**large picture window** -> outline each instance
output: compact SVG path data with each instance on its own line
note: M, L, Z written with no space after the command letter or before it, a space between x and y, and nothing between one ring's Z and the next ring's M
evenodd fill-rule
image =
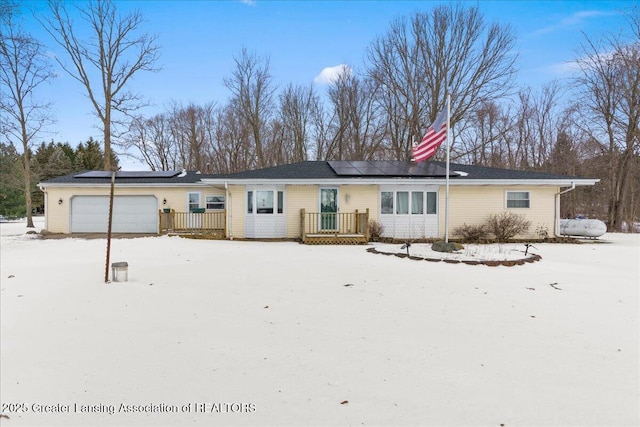
M270 214L284 214L284 191L264 190L249 190L247 193L247 214L255 214L266 215Z
M527 191L507 191L506 196L506 204L507 208L530 208L530 193Z
M258 214L273 214L274 210L274 198L273 191L256 191L256 205Z
M383 215L409 215L425 215L423 214L433 215L437 214L437 192L411 191L380 191L380 213Z

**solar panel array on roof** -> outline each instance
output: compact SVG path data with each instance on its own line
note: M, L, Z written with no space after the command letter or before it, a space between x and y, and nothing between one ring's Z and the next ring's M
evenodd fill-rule
M338 176L354 176L371 177L375 176L396 177L446 177L446 169L436 164L429 162L418 163L399 161L328 161L330 166ZM450 176L459 176L454 172L450 172Z
M177 171L116 171L116 178L170 178L175 176L180 173ZM89 171L73 176L76 178L111 178L112 172L110 171Z

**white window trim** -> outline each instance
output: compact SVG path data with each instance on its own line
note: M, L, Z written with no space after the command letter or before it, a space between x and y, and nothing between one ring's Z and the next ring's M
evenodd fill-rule
M505 190L505 209L530 209L532 208L532 204L531 191L527 190ZM528 201L528 206L524 207L509 207L508 205L509 197L509 193L527 193L529 198L525 199ZM523 199L516 199L519 200L525 200Z
M284 186L276 185L278 186L247 186L245 189L245 203L247 203L248 193L252 191L252 198L253 208L252 212L248 212L248 206L245 205L245 215L251 215L261 217L267 217L271 215L280 216L285 216L287 211L286 209L287 201L286 192ZM273 192L273 213L257 213L257 193L261 191ZM283 213L278 213L278 192L283 192Z
M204 205L207 210L220 211L224 210L226 207L226 197L225 195L215 194L206 194L204 200ZM209 197L221 197L223 198L223 202L211 202L218 204L222 203L223 207L221 208L208 208L208 204L207 199Z
M340 212L340 189L339 187L331 186L323 186L318 188L317 203L317 212L321 212L322 200L322 190L331 190L335 189L336 191L336 204L337 210L336 214Z
M431 215L438 215L439 202L438 197L438 189L427 189L421 188L409 187L407 188L380 188L378 192L378 208L381 216L413 216L415 217ZM407 192L409 197L408 212L407 214L397 214L397 192ZM423 192L423 214L416 214L412 213L412 192ZM382 213L382 193L384 192L392 193L393 195L392 201L393 201L392 213ZM428 193L436 193L436 213L428 213Z
M198 196L198 208L201 208L202 206L202 192L189 192L187 193L186 202L187 212L191 212L190 207L190 196L193 194L197 194Z

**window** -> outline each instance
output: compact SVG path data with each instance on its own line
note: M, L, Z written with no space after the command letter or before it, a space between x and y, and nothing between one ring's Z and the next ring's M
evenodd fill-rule
M225 207L225 196L206 196L206 209L211 210L223 210Z
M417 192L413 191L415 192L411 192L411 213L414 214L420 214L420 215L424 213L424 193L422 192Z
M188 208L189 212L192 212L194 208L199 208L200 206L200 193L189 193L188 196Z
M256 195L257 213L260 214L273 214L274 210L274 204L273 191L256 191Z
M271 214L284 214L284 191L278 190L249 190L247 193L247 214L254 214L254 213L262 215Z
M277 194L277 213L282 214L283 212L284 196L284 192L282 191L278 191Z
M437 214L437 192L427 192L427 214Z
M520 192L511 191L507 191L506 195L507 203L507 208L530 208L530 194L528 191Z
M396 209L396 214L408 214L409 212L409 196L408 198L409 193L405 191L398 191L400 192L396 192L396 198L397 202Z
M405 215L410 214L414 215L437 214L437 192L411 191L380 191L380 214L390 214ZM426 194L426 213L425 210L425 192ZM394 208L394 201L395 203L395 211Z
M381 192L381 214L393 214L393 192Z

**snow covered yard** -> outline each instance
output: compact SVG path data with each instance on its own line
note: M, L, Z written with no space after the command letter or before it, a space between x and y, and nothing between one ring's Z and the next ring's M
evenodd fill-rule
M41 240L26 233L25 223L1 223L0 228L1 377L2 426L285 425L569 426L618 426L639 424L639 328L640 236L607 233L597 244L535 244L542 261L513 267L436 263L369 254L364 246L306 246L295 243L209 241L159 237L113 240L111 262L128 261L129 282L103 284L106 240Z

